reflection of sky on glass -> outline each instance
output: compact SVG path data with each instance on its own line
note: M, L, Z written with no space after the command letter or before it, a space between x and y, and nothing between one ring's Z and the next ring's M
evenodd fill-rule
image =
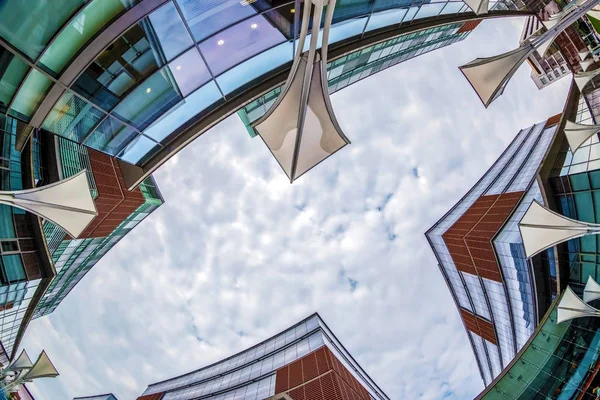
M141 159L148 154L154 149L158 147L158 145L149 139L141 135L128 145L124 150L120 158L125 161L132 164L136 164Z
M437 16L445 5L444 3L437 3L433 4L427 4L422 6L417 14L415 18L424 18L428 17Z
M145 130L143 133L157 141L161 141L176 129L193 117L202 110L221 99L221 94L213 80L190 95L183 101L178 104L175 109L170 112L150 127Z
M228 94L252 80L274 69L287 62L293 61L293 45L291 41L287 41L264 52L229 70L217 78L217 82L224 93Z
M403 17L407 11L406 9L391 9L393 10L384 11L373 14L369 20L368 25L366 30L368 31L376 29L390 25L400 23Z
M193 48L170 63L169 66L172 73L183 96L186 96L194 90L212 78L201 57L196 48Z
M273 46L286 40L282 33L274 27L262 16L257 16L240 23L222 32L201 44L200 49L210 67L212 72L216 75L237 64Z
M163 51L168 61L186 49L190 47L193 43L175 7L171 2L149 15L150 20L160 42Z
M196 2L176 0L182 10L184 16L196 40L200 41L206 38L222 29L257 13L252 6L242 6L238 0L203 1L204 4L200 5Z

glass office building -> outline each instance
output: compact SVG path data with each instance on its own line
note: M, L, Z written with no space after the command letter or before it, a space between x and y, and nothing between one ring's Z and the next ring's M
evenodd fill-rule
M85 397L77 397L72 400L118 400L114 395L109 393L109 394L98 395Z
M329 93L332 94L354 83L392 66L429 52L452 44L465 39L479 24L482 20L475 20L462 23L454 23L435 27L399 36L362 49L341 57L332 62L328 63L328 85ZM245 125L251 137L257 136L256 130L251 127L251 123L263 116L273 104L277 98L282 88L278 87L258 98L238 111L238 114Z
M16 148L20 149L37 129L57 135L119 158L128 188L136 187L161 164L200 134L254 98L268 92L285 81L293 57L300 16L294 1L274 0L203 2L196 0L71 0L39 1L33 6L25 0L0 3L0 110L26 123L17 135ZM330 39L330 60L334 62L348 51L384 42L399 35L450 23L477 19L463 1L339 0L336 5ZM483 18L506 15L519 15L525 6L518 0L502 0L489 2L490 12Z
M539 184L536 180L537 173L555 135L560 115L556 116L521 131L501 156L472 189L441 219L426 234L439 263L440 270L446 281L461 315L485 384L489 384L509 363L528 340L555 295L556 268L552 257L545 253L531 259L526 258L518 227L518 223L533 200L544 202Z
M164 203L153 177L148 178L132 192L128 192L119 178L118 171L108 179L104 166L111 164L109 158L68 140L56 137L59 179L63 179L75 175L85 168L88 172L88 179L91 183L91 192L100 213L78 239L69 238L63 229L48 221L44 222L44 231L50 255L56 269L57 275L39 303L34 314L34 318L43 316L52 312L91 268L117 243L151 213Z
M185 400L200 399L223 400L242 400L285 399L302 400L306 399L321 400L390 400L387 396L367 374L338 340L320 317L315 314L277 335L246 350L213 364L187 374L150 385L138 400Z

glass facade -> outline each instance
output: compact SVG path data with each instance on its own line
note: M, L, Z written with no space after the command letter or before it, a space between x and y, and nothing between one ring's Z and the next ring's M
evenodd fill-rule
M119 31L109 46L104 47L73 81L63 82L68 88L53 106L46 104L43 109L52 109L45 115L36 115L39 105L75 58L86 51L88 45L112 23L130 11L137 11L143 0L42 0L31 6L27 0L16 0L0 4L0 36L11 48L0 48L0 109L26 122L43 121L40 126L44 130L118 157L127 162L141 165L170 141L175 130L191 119L230 99L235 92L292 60L298 27L293 1L224 1L172 0L153 10L123 32ZM349 38L361 38L381 29L413 23L417 19L471 12L462 1L423 2L380 0L339 0L336 7L330 41L334 44ZM380 69L438 47L445 41L440 30L438 40L431 38L429 44L419 43L420 33L411 41L380 44L372 49L371 58L355 76L335 67L365 61L349 59L340 60L331 65L330 82L335 91ZM489 2L492 10L522 9L524 4L506 0Z
M144 198L144 203L135 210L106 237L91 237L80 239L67 239L64 230L49 221L44 222L44 232L50 254L57 272L56 278L52 281L43 297L37 306L33 317L37 318L53 312L72 289L97 262L120 240L141 222L146 217L164 203L152 177L145 180L139 187ZM61 175L63 179L74 175L84 169L88 170L88 178L91 183L91 193L95 198L98 194L87 149L85 147L58 137L59 148Z
M277 370L299 359L308 354L326 346L342 364L369 393L372 399L390 400L356 362L332 333L318 315L314 315L279 334L240 353L196 371L148 386L142 397L154 394L164 393L163 400L190 400L194 399L229 400L260 400L275 395L275 383Z
M598 383L593 384L600 355L600 318L580 318L557 324L556 319L556 301L555 306L549 311L546 318L540 325L532 339L525 347L513 364L494 385L488 388L476 399L495 400L542 399L593 399L592 390Z
M434 50L464 40L472 30L462 30L464 23L455 23L427 29L404 35L373 45L349 54L327 64L329 93L332 94L354 83L389 67ZM255 137L257 132L249 125L264 115L276 100L282 88L278 87L258 98L239 110L238 114L244 123L251 137Z
M112 394L104 394L102 395L98 395L86 397L77 397L72 400L119 400Z
M47 279L41 269L38 246L33 230L31 215L23 210L5 205L0 206L0 341L4 351L0 351L0 363L6 364L19 340L19 333L29 318L26 314L31 305L35 304L34 296L39 295L38 287L47 285ZM20 190L27 188L24 177L28 159L13 149L16 138L16 120L9 117L0 117L0 180L1 190Z
M492 324L496 340L496 344L472 332L469 336L486 386L507 366L534 331L538 318L534 283L532 277L533 262L526 259L521 237L518 228L518 223L533 200L543 201L539 186L535 180L538 169L556 133L556 125L547 126L546 121L521 131L497 161L463 199L445 216L428 231L426 235L440 264L440 268L459 307ZM497 265L501 274L500 281L468 272L456 264L443 236L480 198L491 198L507 193L523 193L516 206L492 238L493 254L489 262Z

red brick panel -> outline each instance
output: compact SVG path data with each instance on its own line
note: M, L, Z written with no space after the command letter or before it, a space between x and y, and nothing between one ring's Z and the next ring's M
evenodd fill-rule
M295 400L369 400L370 396L367 391L333 354L328 348L325 346L279 369L276 374L275 394L287 392L290 397Z
M481 196L473 204L442 236L452 258L458 270L496 281L501 281L500 269L497 263L492 243L493 238L513 211L524 192L515 192L498 195Z
M562 114L558 114L551 117L547 120L545 125L544 128L547 128L555 125L559 123L562 116Z
M138 397L137 400L159 400L163 397L164 393L163 391L163 393L159 393Z
M82 238L97 237L106 237L133 212L144 203L144 198L139 188L137 188L132 191L127 190L122 174L117 163L114 159L107 155L91 149L88 149L91 167L98 193L98 197L94 200L98 211L98 215L89 225L80 237Z
M456 32L457 34L474 30L481 22L483 20L479 19L478 20L468 21L464 23L460 29Z
M493 325L488 321L461 308L460 307L461 316L466 327L470 331L482 337L492 343L497 345L497 341Z

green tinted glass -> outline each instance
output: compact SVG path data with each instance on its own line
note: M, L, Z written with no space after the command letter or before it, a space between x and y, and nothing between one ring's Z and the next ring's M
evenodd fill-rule
M29 68L23 60L4 49L0 46L0 110L5 111L13 97L18 87L25 77Z
M52 82L47 77L37 70L31 70L25 81L17 94L11 108L11 113L16 114L21 117L30 118L50 86Z
M118 15L129 8L137 2L135 1L127 2L120 0L95 0L90 3L80 12L76 18L69 23L53 41L40 58L40 62L51 71L59 73L86 43L95 35L99 32Z
M11 0L0 2L0 36L16 47L33 60L39 56L52 38L69 18L84 4L86 0Z

